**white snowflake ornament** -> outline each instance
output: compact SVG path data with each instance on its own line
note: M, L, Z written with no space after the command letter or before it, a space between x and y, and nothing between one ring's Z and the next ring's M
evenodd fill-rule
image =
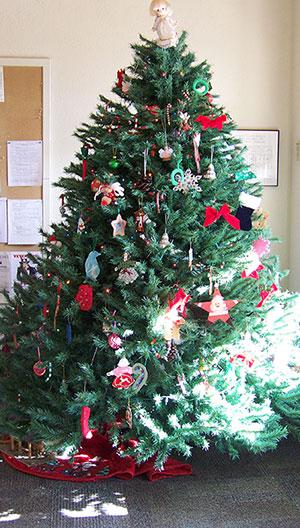
M202 179L202 175L194 175L190 169L187 169L184 174L184 178L183 181L179 181L177 186L173 188L176 191L180 191L186 194L191 190L196 190L194 191L202 192L202 189L198 182Z

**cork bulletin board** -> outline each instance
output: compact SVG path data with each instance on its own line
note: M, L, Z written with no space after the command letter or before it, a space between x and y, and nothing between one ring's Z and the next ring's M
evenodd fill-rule
M11 216L7 215L7 223L9 227L8 243L0 242L0 290L7 289L11 295L13 282L16 278L17 267L28 252L35 253L38 249L38 245L28 244L33 240L37 240L38 236L27 238L26 230L21 230L24 223L24 204L26 204L27 224L28 229L28 212L32 220L32 232L39 234L37 225L47 230L50 224L50 90L50 60L42 58L0 58L0 201L3 205L7 199L6 208L10 208ZM0 217L0 241L5 239L4 210L2 206ZM33 159L32 151L38 147L38 161ZM13 156L21 149L19 166ZM0 291L0 306L4 302L4 298ZM36 169L40 177L33 177ZM27 152L26 161L21 157ZM25 173L21 175L23 167Z
M7 176L7 142L19 140L39 140L43 141L43 68L34 66L3 66L3 75L5 95L4 102L0 102L0 197L5 197L9 199L42 199L43 195L43 190L42 186L36 187L9 187ZM36 250L36 246L26 245L17 246L4 244L0 244L0 251L31 251Z

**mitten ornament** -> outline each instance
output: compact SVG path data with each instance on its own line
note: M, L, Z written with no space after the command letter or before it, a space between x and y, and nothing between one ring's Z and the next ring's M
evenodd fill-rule
M252 228L252 222L251 218L254 211L259 208L261 202L261 198L247 193L243 191L240 195L239 199L240 205L238 209L236 214L236 218L238 218L240 222L240 229L244 231L250 231Z
M81 286L80 284L78 291L76 295L75 300L79 305L81 310L84 311L89 311L92 309L93 303L93 290L91 286L90 285L82 284Z

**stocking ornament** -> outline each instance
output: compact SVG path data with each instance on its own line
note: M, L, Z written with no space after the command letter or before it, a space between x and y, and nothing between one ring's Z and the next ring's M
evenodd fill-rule
M255 210L258 209L261 203L261 198L247 193L243 191L240 195L239 199L240 203L236 214L236 218L238 218L240 222L240 229L244 231L250 231L252 228L252 222L251 218Z

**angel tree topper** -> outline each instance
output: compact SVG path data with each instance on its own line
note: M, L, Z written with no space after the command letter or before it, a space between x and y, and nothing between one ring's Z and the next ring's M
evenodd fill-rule
M171 8L170 4L168 0L152 0L150 7L150 14L156 17L155 20L154 25L152 29L157 32L159 39L156 41L157 45L163 48L168 48L177 45L178 37L176 29L178 24L172 16L173 12Z

